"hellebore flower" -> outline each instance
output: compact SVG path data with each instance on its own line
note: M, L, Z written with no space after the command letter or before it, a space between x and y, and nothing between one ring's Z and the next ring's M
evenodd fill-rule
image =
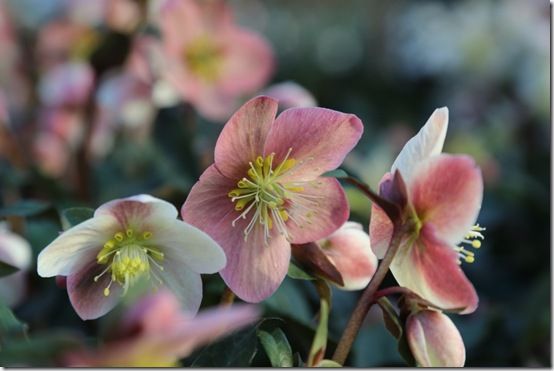
M206 118L217 121L227 119L236 107L240 97L255 92L267 82L274 68L273 53L267 41L259 35L238 26L234 23L231 11L223 2L211 2L168 0L160 8L160 24L167 63L164 69L164 76L181 94L184 100L191 103Z
M391 173L398 170L404 180L407 192L405 206L403 211L414 227L404 238L390 268L393 274L400 285L410 289L423 298L445 310L461 310L461 313L472 313L478 305L478 298L473 286L460 268L460 260L470 263L474 260L474 253L457 244L465 244L479 249L482 228L474 224L480 209L483 192L483 183L481 173L473 160L469 156L441 154L448 123L448 111L446 107L436 110L418 134L406 144L393 164L391 172L386 174L381 181L380 190L382 196L396 192ZM389 245L393 231L393 225L382 209L373 204L370 227L370 235L372 247L379 258L384 256Z
M228 264L220 273L229 287L244 301L258 302L268 297L278 288L288 269L291 251L290 243L302 244L323 238L339 228L348 219L349 209L345 195L337 179L319 176L339 166L345 157L358 141L364 126L356 116L321 108L299 108L286 110L275 119L278 103L271 98L262 96L250 100L237 111L223 128L215 147L215 163L206 170L192 189L181 210L183 219L203 230L222 246L227 256Z
M465 349L462 337L454 324L449 317L439 311L429 310L423 310L409 315L406 322L406 334L409 347L418 365L422 367L463 367L465 362Z
M66 354L63 362L65 366L80 367L84 366L93 367L161 367L176 366L179 359L188 356L195 348L211 342L253 322L259 317L258 310L252 305L236 305L229 307L205 310L193 318L188 314L180 312L179 303L170 291L164 290L143 298L124 315L122 324L117 330L117 338L109 340L97 350L79 350Z
M185 309L193 313L197 312L202 296L202 285L200 273L215 273L225 266L225 255L219 246L207 235L196 228L176 219L178 213L174 206L167 202L148 195L141 195L114 200L99 207L92 218L81 223L63 233L42 251L38 258L38 274L43 277L67 276L67 288L70 300L81 319L95 319L110 311L133 284L143 277L155 286L165 285L177 296Z
M360 290L367 286L377 269L378 261L370 246L370 240L368 235L363 229L360 223L353 222L346 222L345 224L326 238L317 242L323 252L340 273L344 284L337 286L344 290Z
M29 268L31 264L32 256L31 248L28 242L19 236L9 231L4 223L0 223L0 261L4 262L20 269L20 270L10 275L0 278L0 300L7 305L11 307L19 304L25 295L26 291L26 272Z
M278 100L280 110L284 110L290 108L315 107L317 103L314 97L307 89L293 81L287 81L279 83L270 86L265 89L262 94Z

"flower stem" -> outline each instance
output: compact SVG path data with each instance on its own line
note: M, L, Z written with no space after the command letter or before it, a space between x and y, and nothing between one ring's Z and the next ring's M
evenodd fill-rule
M226 286L223 292L220 302L220 306L222 307L229 306L233 304L235 298L235 294L232 292L230 288Z
M350 351L354 341L359 331L363 321L367 313L374 302L374 295L385 277L395 255L400 246L405 229L404 224L395 224L392 239L389 248L371 281L364 291L357 304L343 333L333 356L333 361L343 365Z

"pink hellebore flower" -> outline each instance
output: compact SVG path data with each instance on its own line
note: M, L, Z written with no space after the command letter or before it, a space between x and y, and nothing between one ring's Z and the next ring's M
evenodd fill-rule
M377 258L371 249L369 237L360 224L355 222L346 222L344 225L323 240L318 241L319 246L330 261L340 273L342 277L344 285L338 287L344 290L359 290L365 288L368 284L373 276L377 268L378 262Z
M363 131L363 125L356 116L321 108L300 108L286 110L275 119L278 102L264 96L251 99L234 114L222 130L215 148L215 163L206 170L192 189L181 211L184 220L207 232L222 246L227 256L228 265L220 273L229 287L242 299L251 302L259 302L272 294L283 280L288 268L291 252L290 243L299 244L314 241L329 235L348 219L349 209L345 195L337 179L319 176L339 166L345 157L358 141Z
M26 272L30 267L32 259L32 253L31 248L28 242L19 236L9 231L4 223L0 223L0 261L4 262L20 269L20 270L10 275L0 278L0 301L11 307L19 304L24 297L26 292Z
M164 43L167 62L165 77L180 92L184 99L194 105L202 115L209 119L218 121L227 119L236 107L239 98L252 93L261 88L268 80L273 70L274 64L272 51L266 40L257 34L237 26L233 21L230 9L222 1L193 1L167 0L160 9L160 26Z
M409 315L406 324L406 334L409 347L418 365L422 367L463 367L465 362L465 349L462 337L454 324L449 317L439 311L429 310L423 310Z
M193 318L187 314L183 314L180 310L178 301L169 291L165 290L144 298L126 313L121 326L117 331L117 339L109 340L97 350L83 350L66 354L64 361L64 365L75 367L83 366L94 367L161 367L176 366L179 359L187 356L195 349L200 346L211 342L253 322L259 317L258 311L253 305L237 305L229 307L205 310Z
M398 170L404 180L407 190L407 204L404 211L413 222L414 228L404 239L391 265L391 271L400 285L413 291L423 298L445 310L462 310L461 313L472 313L478 305L478 298L474 287L466 277L460 267L460 259L471 263L474 258L472 252L456 244L465 243L475 248L479 248L482 228L473 225L480 210L483 192L483 184L480 170L469 156L441 154L448 124L448 111L446 107L436 110L418 134L406 144L394 162L390 173L385 174L380 185L381 195L386 196L392 192L392 173ZM390 243L393 227L391 222L382 210L374 204L372 209L370 233L372 247L379 258L384 256Z
M37 270L41 277L67 276L67 288L70 300L81 319L95 319L110 311L133 284L143 277L155 286L163 285L169 288L179 299L183 307L192 313L198 311L202 296L202 285L200 273L214 273L223 268L226 260L223 251L210 237L196 228L176 219L178 213L174 206L167 202L148 195L141 195L127 198L114 200L99 207L93 217L64 232L39 254Z

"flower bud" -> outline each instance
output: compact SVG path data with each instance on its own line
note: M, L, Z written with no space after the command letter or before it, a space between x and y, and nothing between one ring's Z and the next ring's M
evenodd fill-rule
M460 367L464 366L465 360L465 349L462 337L454 324L449 317L439 311L427 310L423 310L409 316L406 323L406 331L408 343L411 351L418 365L425 367Z
M345 290L360 290L367 286L374 274L377 268L378 262L377 258L371 249L369 237L360 224L353 222L346 222L344 225L325 239L319 241L319 245L326 256L340 273L344 284L339 287Z

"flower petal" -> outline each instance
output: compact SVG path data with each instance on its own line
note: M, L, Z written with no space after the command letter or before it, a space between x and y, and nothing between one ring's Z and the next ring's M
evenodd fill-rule
M267 137L264 150L265 154L275 153L274 163L278 164L282 162L289 151L292 148L289 158L296 159L296 165L283 176L282 180L312 180L323 173L336 168L341 164L346 156L358 142L363 132L363 125L359 118L353 115L322 108L293 108L285 111L278 116Z
M447 106L442 108L436 109L418 133L406 143L394 162L391 169L391 173L398 169L406 182L409 182L415 165L427 158L434 155L441 154L448 126L448 116L449 114Z
M449 155L441 154L419 164L414 171L412 182L409 186L410 198L419 218L424 222L432 223L441 239L450 244L455 244L460 242L476 221L481 206L483 191L483 182L480 170L470 156L460 155Z
M252 99L246 103L232 116L223 129L217 141L214 154L215 164L220 172L224 175L234 180L238 180L245 176L249 166L249 162L254 161L256 157L263 154L263 148L268 132L276 114L278 106L277 101L268 97L261 96Z
M393 223L381 207L374 203L372 203L370 222L369 228L371 245L373 251L379 259L385 258L384 257L391 241L393 233ZM379 189L386 182L393 179L392 173L386 173L379 182Z
M87 253L87 259L88 263L81 269L75 273L68 275L67 280L67 289L70 300L75 310L81 319L86 320L99 318L115 307L121 297L121 286L113 282L110 286L110 292L108 296L104 296L104 290L110 284L111 276L109 272L102 275L96 283L94 278L102 273L107 266L105 265L97 264L93 254Z
M221 34L220 43L225 46L225 52L219 81L217 81L218 88L225 94L234 95L252 92L260 88L268 81L270 76L274 69L274 60L272 51L267 41L258 34L236 27L229 27Z
M224 253L220 246L208 235L197 228L187 223L177 220L165 221L154 227L153 237L149 242L155 246L160 247L166 255L164 261L169 260L182 264L197 273L215 273L222 269L226 263L226 258Z
M181 305L184 310L192 315L196 314L200 306L202 298L202 281L199 274L182 265L180 261L174 261L169 259L165 259L163 265L164 270L162 271L155 267L151 267L156 275L161 279L166 287L175 294Z
M290 245L283 236L278 235L270 239L269 245L265 245L262 228L254 228L245 243L243 232L250 220L239 219L233 228L232 223L240 214L234 209L234 205L226 194L236 186L234 182L222 175L213 164L202 175L199 181L193 187L181 211L183 220L199 228L211 236L223 249L227 257L227 265L220 273L227 284L241 299L251 302L258 302L270 296L279 286L287 272L290 258Z
M295 244L299 244L316 241L330 235L347 221L349 216L349 206L344 191L337 179L320 177L313 180L302 185L304 191L297 193L292 193L291 198L292 202L290 206L287 210L290 216L287 227L291 242Z
M108 202L100 206L95 212L94 216L108 215L116 218L119 224L121 229L132 228L142 229L144 226L148 226L150 220L169 219L176 219L178 215L178 211L173 205L168 202L145 194L119 199Z
M85 221L64 232L45 248L41 252L38 257L37 268L38 274L43 277L50 277L58 275L66 276L74 273L80 270L90 262L86 258L91 252L98 251L117 231L119 227L117 220L111 215L100 215ZM97 262L93 256L92 261Z
M391 270L399 285L408 288L435 305L444 310L459 310L463 308L462 314L472 313L477 307L478 303L477 294L472 284L467 278L458 264L458 254L454 250L452 246L438 239L432 225L426 223L421 230L419 239L410 247L404 246L396 255L391 266Z
M463 340L457 328L449 317L440 312L434 311L424 310L408 317L406 325L406 331L408 343L412 353L419 366L424 367L463 367L465 362L465 349Z
M346 222L343 226L328 237L320 245L323 251L341 274L344 284L341 288L345 290L360 290L367 286L374 274L378 264L377 258L371 249L369 237L360 224L353 222Z

